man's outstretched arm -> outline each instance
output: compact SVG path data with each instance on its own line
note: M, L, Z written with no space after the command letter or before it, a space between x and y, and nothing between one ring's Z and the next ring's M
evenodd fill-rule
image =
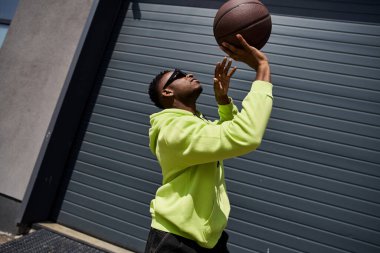
M186 118L178 118L178 120L173 120L161 129L163 138L158 145L161 152L172 154L166 158L162 158L161 162L170 166L176 165L179 169L193 165L222 160L233 157L239 156L255 150L260 144L265 132L266 127L271 113L273 100L272 91L272 85L270 82L270 70L268 61L265 55L255 48L251 47L248 44L241 49L237 49L229 45L223 47L225 52L235 59L244 62L256 70L256 79L253 83L250 90L242 103L242 110L234 116L232 120L229 120L217 125L211 124L203 124L197 119L190 115ZM243 44L245 41L241 36L240 38ZM180 131L173 131L173 129L180 129Z
M233 59L237 61L240 61L245 63L256 71L256 80L271 82L270 66L267 57L263 53L254 47L249 45L239 33L236 37L240 42L243 48L237 48L227 43L223 42L221 48L225 52Z

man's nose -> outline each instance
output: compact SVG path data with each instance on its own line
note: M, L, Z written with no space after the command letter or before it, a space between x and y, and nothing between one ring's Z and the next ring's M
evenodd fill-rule
M193 76L193 74L189 73L191 74L187 74L186 77L188 78L192 78Z

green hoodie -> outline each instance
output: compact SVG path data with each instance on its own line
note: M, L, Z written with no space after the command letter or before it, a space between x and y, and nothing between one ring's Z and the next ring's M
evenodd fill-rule
M242 104L243 108L240 113L232 102L228 105L219 105L218 109L220 120L215 122L211 122L204 119L201 114L195 115L188 111L179 109L166 109L158 113L152 114L150 119L151 127L149 131L150 143L150 149L157 158L162 169L163 179L163 185L157 190L155 198L151 201L150 210L152 217L152 228L172 233L195 241L201 246L207 248L213 248L216 244L226 226L230 210L230 206L226 190L222 160L242 155L255 150L261 143L271 111L273 102L272 91L272 84L262 81L255 81Z

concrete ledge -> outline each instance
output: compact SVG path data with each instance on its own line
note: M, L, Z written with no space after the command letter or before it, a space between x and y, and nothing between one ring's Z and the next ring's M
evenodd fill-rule
M114 245L83 233L77 231L59 224L55 223L38 223L34 225L34 227L39 228L43 228L57 233L87 244L98 248L107 251L115 253L135 253L133 252L125 249Z

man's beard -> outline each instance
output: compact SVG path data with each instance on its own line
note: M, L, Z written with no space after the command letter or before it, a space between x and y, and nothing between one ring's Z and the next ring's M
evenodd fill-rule
M203 92L203 87L200 85L198 89L195 90L196 92L197 95L198 93L197 97L198 99L199 95Z
M183 98L181 100L184 104L189 105L195 104L198 98L202 92L203 91L203 87L200 85L199 87L193 90L191 94L189 94L185 97L181 97Z
M194 101L196 101L203 91L203 88L200 84L199 88L194 90Z

